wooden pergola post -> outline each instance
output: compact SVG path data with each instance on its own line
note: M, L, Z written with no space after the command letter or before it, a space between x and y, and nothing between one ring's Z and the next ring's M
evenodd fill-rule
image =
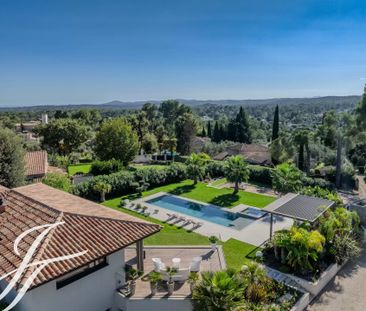
M140 240L136 242L136 247L137 265L137 270L140 271L144 271L144 255L143 244L143 240Z

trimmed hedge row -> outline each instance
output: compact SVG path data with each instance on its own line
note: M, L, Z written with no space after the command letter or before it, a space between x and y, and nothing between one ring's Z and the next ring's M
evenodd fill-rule
M118 172L124 169L122 162L112 159L113 160L105 161L101 161L97 160L93 162L91 168L90 173L94 175L94 176L103 175L107 175Z
M273 170L272 168L260 166L258 165L249 165L249 180L253 182L257 182L266 184L270 186L272 183L271 171ZM212 178L217 178L222 177L225 175L224 168L224 162L216 161L212 161L208 163L206 170L207 175L208 175Z
M97 176L89 181L75 185L73 188L73 194L90 199L98 199L98 194L93 191L94 185L99 182L104 182L111 185L111 192L106 196L111 197L116 197L136 192L141 183L147 183L150 187L154 187L177 182L181 181L187 178L186 175L186 166L180 163L173 163L173 164L163 169L159 169L152 167L150 168L138 169L134 171L126 171L126 170L111 174Z

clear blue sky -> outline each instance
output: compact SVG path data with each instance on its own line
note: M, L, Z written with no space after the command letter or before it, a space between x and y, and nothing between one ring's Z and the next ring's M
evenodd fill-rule
M84 104L101 103L113 100L137 100L178 98L211 99L233 99L361 94L366 80L366 0L360 0L252 0L99 0L44 0L0 0L0 106L43 104Z

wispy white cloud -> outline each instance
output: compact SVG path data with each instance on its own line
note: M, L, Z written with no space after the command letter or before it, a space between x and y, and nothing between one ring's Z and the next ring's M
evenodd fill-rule
M366 77L362 77L361 76L360 81L366 81Z

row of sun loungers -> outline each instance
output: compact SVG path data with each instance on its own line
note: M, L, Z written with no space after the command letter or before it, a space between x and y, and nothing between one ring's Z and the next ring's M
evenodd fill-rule
M203 224L202 222L198 222L192 219L181 216L177 214L166 213L167 217L168 215L167 221L171 221L174 220L177 224L182 222L182 226L192 225L193 229L196 229L202 226ZM152 211L151 208L145 207L142 206L138 204L134 204L130 202L125 202L125 208L145 215L158 214L160 210L156 209Z
M184 226L185 225L189 225L191 224L195 228L201 227L203 224L202 222L198 222L192 219L187 218L176 214L173 214L167 213L168 219L166 220L175 220L176 223L182 222Z

